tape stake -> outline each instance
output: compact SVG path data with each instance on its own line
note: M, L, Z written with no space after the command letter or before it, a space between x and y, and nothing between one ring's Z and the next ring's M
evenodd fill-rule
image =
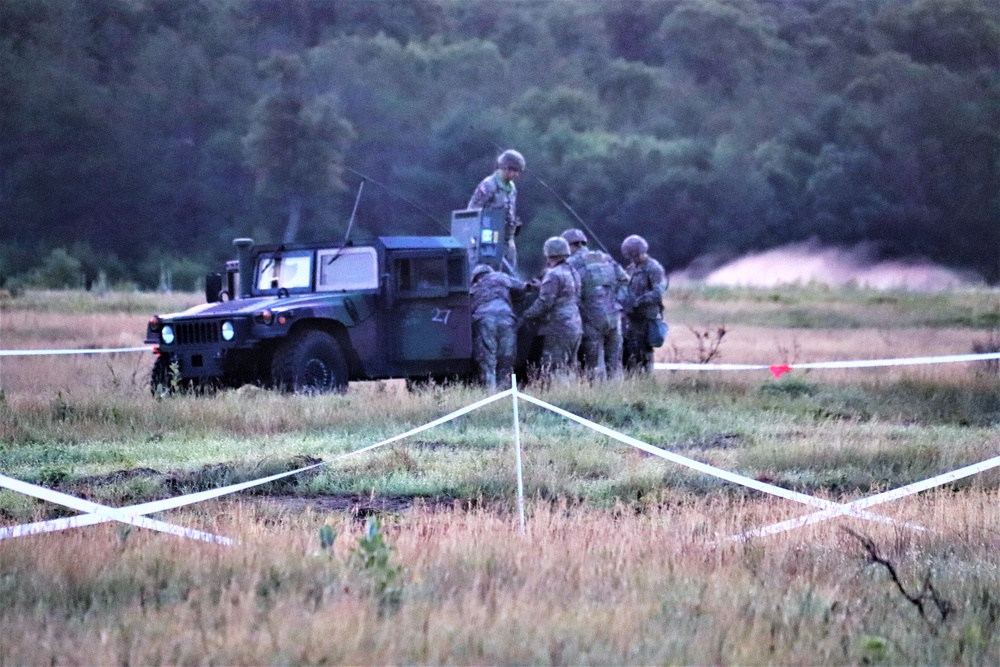
M517 387L516 374L511 374L513 412L513 425L515 448L515 458L517 485L519 520L520 531L523 536L526 531L524 505L524 490L522 464L522 456L518 404L518 398L519 394Z
M1000 456L891 491L844 504L837 503L790 490L737 474L682 456L617 432L517 390L516 379L512 377L511 388L452 412L428 423L382 441L338 456L331 460L263 478L216 489L123 508L112 508L0 475L0 487L85 512L82 516L0 528L0 539L36 534L112 521L117 521L199 540L231 545L230 539L151 519L144 515L208 500L294 475L373 450L435 427L509 396L514 398L515 437L520 455L517 400L521 399L567 418L608 437L698 472L765 493L822 509L822 511L729 538L740 539L771 534L843 515L925 531L923 526L867 512L866 508L956 480L1000 465ZM993 355L959 355L963 357L1000 357L999 353ZM776 368L783 374L792 367L784 365ZM522 513L521 524L523 533L524 522Z

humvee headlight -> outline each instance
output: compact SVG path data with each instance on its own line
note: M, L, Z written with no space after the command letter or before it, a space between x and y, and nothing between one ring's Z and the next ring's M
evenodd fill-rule
M172 344L175 340L175 336L174 331L172 325L167 324L162 326L162 328L160 336L163 343L168 345Z
M274 321L274 313L270 309L266 309L258 315L261 322L262 322L266 325L271 325Z
M221 328L222 338L226 341L230 341L234 339L235 333L234 324L230 321L223 321Z

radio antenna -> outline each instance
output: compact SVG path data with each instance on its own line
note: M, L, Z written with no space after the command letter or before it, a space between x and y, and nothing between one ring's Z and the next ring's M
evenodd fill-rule
M363 179L371 182L402 201L408 204L421 213L433 221L450 235L451 231L449 227L441 222L430 213L415 203L398 193L388 186L349 167L344 167L345 170Z
M600 247L606 254L610 255L610 252L600 239L587 224L565 200L550 186L539 176L534 172L528 171L545 189L553 195L584 229L587 233ZM504 150L500 145L494 144L495 149L499 151Z

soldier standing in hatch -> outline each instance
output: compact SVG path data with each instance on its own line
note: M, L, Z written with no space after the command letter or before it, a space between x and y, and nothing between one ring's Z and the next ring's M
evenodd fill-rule
M517 328L511 302L511 290L525 290L525 283L514 277L495 271L487 265L479 264L472 271L470 288L473 331L473 355L479 371L480 381L491 391L497 389L497 381L509 385L515 356Z
M571 254L567 262L577 273L581 279L580 311L583 328L581 351L583 368L590 380L620 379L622 375L622 355L623 341L620 300L625 298L629 278L624 269L612 258L605 253L587 248L587 236L579 229L568 229L560 235L569 243Z
M547 263L547 268L541 282L537 299L523 314L523 319L540 319L538 333L544 337L541 372L544 381L549 380L553 374L564 373L572 369L575 364L582 333L582 324L579 308L580 278L566 261L570 253L569 244L562 237L553 237L544 242L543 250Z
M631 235L624 240L621 247L622 256L631 263L626 270L629 277L626 299L623 303L624 319L624 365L627 372L651 373L653 366L653 349L649 342L648 323L661 317L663 306L662 301L667 288L667 281L665 271L659 262L648 255L648 244L645 239L637 235Z
M497 159L497 170L482 180L470 198L467 208L498 208L504 210L505 230L507 245L504 255L505 265L509 273L516 274L517 260L515 237L519 232L522 223L516 215L516 181L525 169L526 163L524 158L517 150L507 149Z

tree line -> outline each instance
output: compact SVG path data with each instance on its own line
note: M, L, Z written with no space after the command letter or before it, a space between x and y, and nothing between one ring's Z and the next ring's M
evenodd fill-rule
M614 255L626 235L642 233L668 270L806 239L849 246L864 243L879 257L922 257L1000 281L1000 7L990 0L288 0L5 0L0 9L0 279L13 284L89 284L98 279L154 288L166 269L177 287L193 287L198 276L232 254L231 238L250 235L259 241L343 239L361 183L365 183L351 236L442 233L503 148L514 147L527 157L528 171L518 184L522 255L529 268L544 239L583 219Z

